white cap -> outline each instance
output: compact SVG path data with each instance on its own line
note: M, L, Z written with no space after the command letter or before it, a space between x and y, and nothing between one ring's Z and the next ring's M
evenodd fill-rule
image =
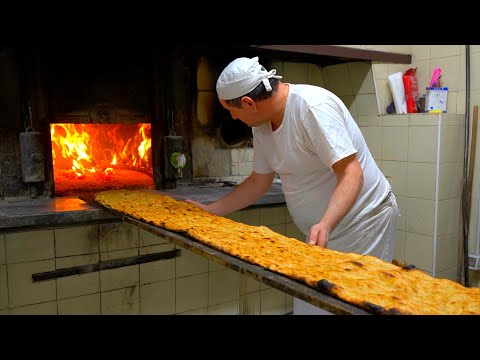
M216 85L217 94L220 99L227 100L238 98L248 93L257 87L262 81L267 91L271 91L272 89L268 79L273 77L279 79L283 77L276 75L276 70L274 69L267 71L258 61L258 57L248 58L242 57L234 60L223 70L218 79Z

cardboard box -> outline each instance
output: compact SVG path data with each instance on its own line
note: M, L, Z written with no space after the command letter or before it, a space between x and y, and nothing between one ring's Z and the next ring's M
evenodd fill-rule
M426 89L425 112L428 112L432 110L439 110L446 114L447 109L448 87L437 88L431 87L427 87Z

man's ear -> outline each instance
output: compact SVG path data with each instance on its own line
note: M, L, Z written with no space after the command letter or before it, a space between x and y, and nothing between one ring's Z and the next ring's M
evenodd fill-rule
M249 107L253 110L256 111L256 104L254 100L247 96L243 96L241 100L243 102Z

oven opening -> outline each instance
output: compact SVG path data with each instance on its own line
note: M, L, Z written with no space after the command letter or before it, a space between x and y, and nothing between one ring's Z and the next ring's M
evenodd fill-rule
M153 176L151 142L151 123L119 124L95 124L51 123L50 130L54 178L54 189L55 196L74 196L106 190L119 189L155 189L155 184Z

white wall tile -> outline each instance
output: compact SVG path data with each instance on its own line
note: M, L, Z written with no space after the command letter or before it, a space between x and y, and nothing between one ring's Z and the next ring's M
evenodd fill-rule
M175 280L170 280L141 285L140 290L141 303L140 304L140 314L145 315L169 315L175 313Z
M139 246L148 246L155 245L168 244L171 243L167 240L157 235L151 233L142 229L139 229Z
M239 299L239 273L235 271L230 269L220 271L214 272L209 273L208 294L208 305L210 306L228 302Z
M405 263L413 265L419 269L428 271L432 272L433 258L433 236L422 235L414 233L408 232L407 231L405 239Z
M372 71L370 62L353 62L347 64L351 80L352 88L354 94L375 94L375 88L374 84Z
M175 269L177 278L182 277L194 275L208 272L208 259L187 249L182 249L180 256L175 258Z
M408 127L408 161L417 162L426 162L435 163L437 155L437 127L421 126Z
M119 223L113 223L103 224L99 225L99 235L100 251L104 252L109 251L125 249L131 248L138 247L139 242L138 237L138 227L128 223L121 222Z
M11 264L7 265L9 297L9 303L10 307L16 307L57 300L56 299L56 284L55 280L50 280L35 282L32 279L32 274L47 272L55 270L55 261L53 260L46 260L24 263Z
M385 177L386 176L392 187L393 191L396 196L407 196L407 162L403 161L388 161L384 160L382 163L382 171Z
M259 209L250 209L248 210L243 210L239 212L241 217L240 220L243 223L256 226L260 225Z
M93 273L88 273L63 277L57 279L57 294L59 300L62 299L76 297L88 294L98 293L100 290L100 277L98 272L91 272Z
M260 211L259 215L260 221L260 223L265 226L279 224L285 224L285 215L283 207L277 207L279 206L275 207L267 207L259 209Z
M364 137L368 147L374 159L382 159L382 128L378 127L372 127L359 127Z
M437 239L436 264L436 269L436 273L457 267L459 237L455 234L450 234L452 235L438 236Z
M381 117L373 115L370 115L366 116L357 116L356 121L359 127L380 127L381 125Z
M372 64L372 68L375 74L376 79L379 80L388 80L388 75L387 71L388 67L386 63L373 61Z
M325 81L324 81L322 68L319 65L315 64L307 64L307 78L308 84L315 85L322 87L325 87Z
M130 257L134 257L139 255L139 248L129 248L131 249L114 250L100 253L100 260L103 261L108 261L118 259L122 259Z
M444 163L440 164L439 169L439 189L438 193L439 197L439 200L443 200L453 198L461 197L463 189L463 163L459 162L454 162L450 163Z
M308 72L306 63L295 62L291 62L285 61L283 64L283 72L283 76L282 81L292 83L304 84L308 83Z
M10 314L13 315L57 315L57 301L51 301L47 302L19 307L10 309Z
M55 257L54 246L54 235L53 230L37 230L39 231L24 232L7 234L5 235L6 255L6 259L7 263L15 263L49 259L53 259Z
M441 131L440 158L440 163L455 162L463 162L464 158L464 127L458 126L442 126Z
M60 300L58 302L58 315L101 315L100 302L100 293L96 293L94 294L87 295Z
M0 310L3 309L7 308L9 304L8 297L7 273L7 266L5 265L0 265Z
M229 302L216 305L210 306L208 308L208 315L238 315L239 311L238 310L238 301L233 301Z
M418 61L430 59L430 55L431 45L413 45L412 48L412 63L418 62Z
M408 162L407 169L407 196L409 197L425 199L431 200L435 200L436 180L436 165L432 163L422 163Z
M406 231L409 232L431 236L433 236L434 228L434 213L435 205L434 201L414 198L407 198L406 206L406 210L404 212L406 219Z
M98 228L97 224L92 226L84 226L64 228L58 228L54 230L55 238L55 253L57 257L87 254L96 253L99 251L98 240Z
M239 314L242 315L261 315L261 294L259 290L255 292L246 294L240 297Z
M457 282L457 270L458 269L455 268L451 269L443 271L436 273L436 278L447 279L452 281Z
M361 115L366 116L370 115L372 116L377 115L378 111L377 100L376 96L373 94L360 94L356 96L355 100L357 115L359 116Z
M457 103L456 107L458 115L459 114L465 114L466 102L466 91L458 91L457 94ZM470 114L474 114L472 110Z
M239 294L242 295L249 293L256 292L260 290L261 288L261 283L250 276L243 274L239 274Z
M132 265L130 266L117 268L105 270L100 270L100 284L102 292L118 289L129 287L135 287L139 285L139 265Z
M383 127L382 132L382 144L381 157L382 161L388 160L395 161L407 161L408 157L409 136L408 127Z
M437 235L440 236L453 234L457 234L461 218L461 198L456 198L452 199L439 201L438 206L438 220Z
M460 51L461 45L430 45L431 48L430 57L432 59L442 58L447 57L458 56L460 55Z
M126 288L110 291L106 291L101 293L101 315L139 315L139 303L140 305L139 296L139 286L133 286Z
M250 175L252 173L253 169L253 162L240 162L238 165L238 171L239 175L246 176Z
M404 231L398 230L397 230L396 234L396 238L394 252L394 259L401 262L405 262L405 238L406 234Z
M208 271L210 272L223 270L227 268L226 266L222 265L219 264L212 260L208 260Z
M176 279L176 284L175 288L176 294L176 313L181 313L206 307L208 306L208 273L184 277Z
M471 81L470 85L472 91L475 90L480 90L480 66L477 65L480 64L480 52L476 52L478 53L472 53L470 59L470 73L471 73L470 77Z
M1 235L0 236L0 265L5 264L6 264L5 246L5 235L3 234Z
M460 91L465 91L466 89L466 56L462 54L459 58L459 71L457 77L458 75L457 90ZM472 74L473 71L477 71L477 66L474 66L470 65L470 81L474 80L475 78ZM471 87L471 82L470 85Z
M347 64L339 64L325 67L326 74L327 78L328 89L338 96L350 95L354 95L353 91L349 72Z
M393 115L384 115L380 118L382 118L382 126L385 127L407 127L409 124L409 119L411 115L403 114L395 114Z
M285 297L285 293L282 292L274 288L268 288L270 289L261 290L261 315L281 315L285 314L285 304L286 306Z
M451 113L453 114L457 112L457 108L456 110L457 104L457 91L449 91L448 94L447 103L447 107L446 109L447 113Z
M195 309L190 311L186 311L181 313L176 313L176 315L208 315L208 307L202 307L204 308Z
M140 264L139 263L140 271L140 284L145 284L155 282L162 281L175 278L175 261L176 257L171 259L166 259ZM143 255L155 253L160 253L174 250L175 246L174 244L163 244L165 245L160 245L145 247L140 250L140 255Z

